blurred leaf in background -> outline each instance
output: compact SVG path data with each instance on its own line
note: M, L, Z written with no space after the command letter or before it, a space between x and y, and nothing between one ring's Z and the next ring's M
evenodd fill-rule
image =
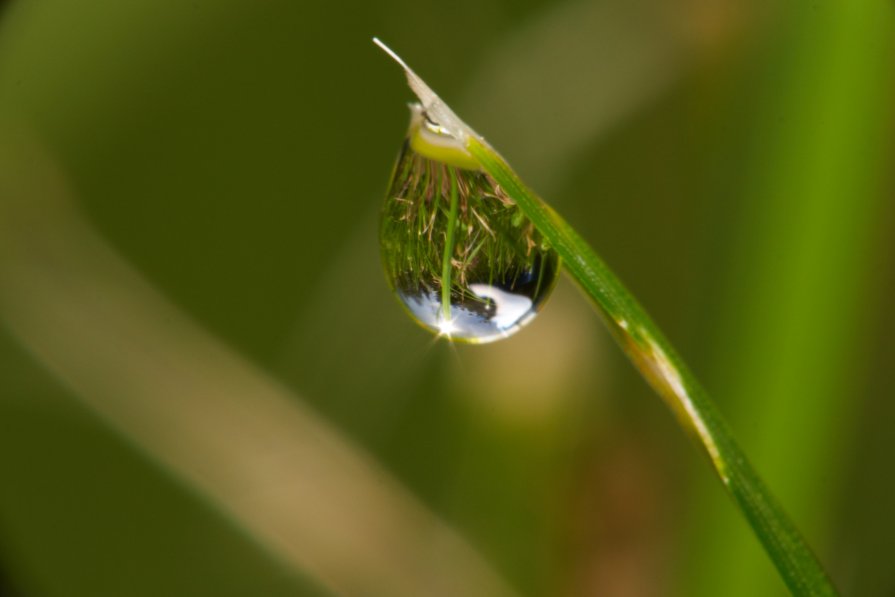
M612 346L586 302L564 283L535 322L512 340L479 348L438 344L408 321L386 289L377 253L376 220L387 178L406 126L408 94L396 69L369 42L377 34L394 46L587 237L644 303L707 384L758 467L817 550L845 594L891 596L895 486L888 457L895 451L892 352L895 253L893 113L895 17L891 3L757 3L693 0L472 2L188 2L7 2L0 19L0 592L27 595L405 595L424 594L615 595L786 594L756 541L668 414Z

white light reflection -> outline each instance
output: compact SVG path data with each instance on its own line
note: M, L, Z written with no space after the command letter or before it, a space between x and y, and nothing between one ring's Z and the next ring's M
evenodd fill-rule
M469 287L477 296L495 301L496 309L495 315L491 317L491 321L499 328L506 329L519 324L523 317L532 310L533 302L528 296L510 293L488 284L470 284Z
M454 318L446 319L447 318L442 318L438 321L437 325L439 336L444 336L450 338L452 333L456 332L458 329Z

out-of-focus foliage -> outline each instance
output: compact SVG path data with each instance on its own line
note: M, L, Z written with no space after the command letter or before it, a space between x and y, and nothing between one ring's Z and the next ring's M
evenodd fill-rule
M535 323L509 341L479 348L437 344L410 322L387 292L376 246L377 212L407 121L408 92L393 65L369 41L377 34L393 46L587 237L651 312L716 398L750 455L846 594L881 596L895 593L892 436L894 246L895 10L890 3L758 3L727 1L399 2L8 1L0 17L0 590L25 595L325 595L366 585L370 594L414 594L415 587L456 583L528 595L783 595L786 591L744 523L678 428L608 339L585 301L563 283Z

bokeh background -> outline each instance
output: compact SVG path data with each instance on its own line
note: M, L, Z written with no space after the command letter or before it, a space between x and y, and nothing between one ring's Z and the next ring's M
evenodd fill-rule
M21 0L0 3L0 594L17 596L298 595L742 596L786 594L784 586L699 454L614 346L585 299L565 280L540 316L514 339L482 347L457 347L434 341L409 321L388 292L377 257L377 216L387 178L407 124L409 94L397 67L369 41L375 34L391 45L577 227L639 297L714 396L750 456L847 595L895 596L895 399L895 315L895 5L885 0L792 1L698 0L425 1Z

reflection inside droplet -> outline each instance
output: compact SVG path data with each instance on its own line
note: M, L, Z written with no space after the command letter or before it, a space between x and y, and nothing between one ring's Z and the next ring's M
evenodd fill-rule
M476 343L488 342L509 336L533 318L551 292L558 274L558 257L531 223L496 183L484 172L470 168L471 158L449 137L432 139L440 130L427 125L425 114L416 105L408 138L398 159L383 209L380 235L383 261L389 283L412 317L423 326L439 336Z
M472 284L468 286L480 300L472 300L452 302L450 306L450 319L444 316L443 304L439 293L431 291L412 294L398 290L397 294L414 318L420 323L438 334L451 339L472 341L481 343L499 339L508 336L529 321L536 314L535 305L531 297L524 294L515 294L487 284Z
M520 323L523 317L532 313L533 302L528 296L518 295L504 291L499 288L485 284L470 284L469 288L480 298L492 300L495 305L494 314L490 320L498 327L504 330Z

